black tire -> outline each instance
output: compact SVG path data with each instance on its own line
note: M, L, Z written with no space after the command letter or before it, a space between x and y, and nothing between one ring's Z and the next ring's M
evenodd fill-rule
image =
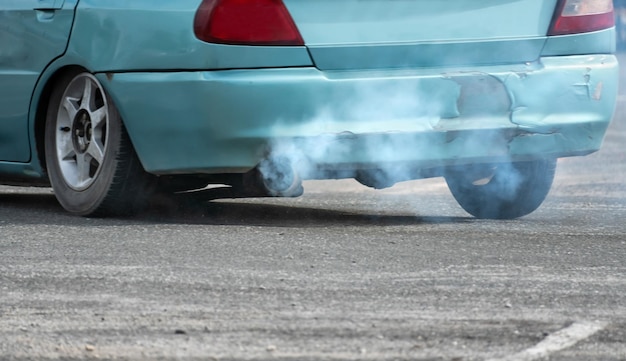
M152 190L152 177L145 173L135 153L115 105L98 80L90 73L77 71L63 75L56 84L50 98L45 127L45 156L47 169L50 181L57 199L66 210L77 215L97 217L110 216L125 216L134 214L144 206Z
M485 219L512 219L524 216L536 210L545 199L551 187L555 175L556 163L555 159L469 166L452 170L445 175L445 179L452 194L461 207L476 218Z

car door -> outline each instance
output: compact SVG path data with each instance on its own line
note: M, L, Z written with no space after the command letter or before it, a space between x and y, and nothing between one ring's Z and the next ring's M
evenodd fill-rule
M73 20L75 6L78 0L0 0L0 161L27 162L30 158L28 119L30 100L39 76L49 63L65 51Z

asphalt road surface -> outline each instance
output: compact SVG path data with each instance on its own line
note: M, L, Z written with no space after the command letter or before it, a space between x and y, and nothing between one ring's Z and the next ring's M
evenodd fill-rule
M453 360L626 360L626 96L621 96L616 115L602 150L588 157L560 160L553 189L541 209L515 221L474 220L458 207L441 179L406 182L384 191L369 190L353 181L306 182L304 196L296 199L265 199L214 202L200 207L182 208L163 204L133 219L89 219L70 216L61 209L48 189L0 188L0 360L95 359L140 360Z

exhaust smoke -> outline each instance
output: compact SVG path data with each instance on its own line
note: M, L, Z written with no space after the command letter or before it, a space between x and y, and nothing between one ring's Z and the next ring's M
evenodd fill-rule
M470 213L481 218L515 218L530 213L540 205L550 188L554 174L554 159L511 159L510 154L516 140L540 135L527 131L511 121L511 114L517 105L505 85L507 79L483 74L445 74L425 80L404 82L386 79L380 80L378 86L354 85L349 96L320 107L308 121L300 122L277 121L273 128L274 140L268 147L268 161L258 165L268 188L276 189L271 195L294 194L289 184L294 179L336 179L353 178L365 186L377 189L388 188L401 181L444 176L454 196L461 206ZM441 88L425 86L443 84ZM476 194L468 198L464 194Z
M270 196L283 197L294 197L299 196L303 193L302 182L297 172L292 165L292 160L283 155L274 155L269 158L265 159L259 164L258 169L260 180L264 188Z

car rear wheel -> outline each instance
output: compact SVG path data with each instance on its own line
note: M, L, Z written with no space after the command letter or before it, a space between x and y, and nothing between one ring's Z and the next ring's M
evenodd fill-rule
M95 76L86 72L72 72L61 77L51 95L47 115L45 131L45 141L46 163L50 181L56 196L62 206L71 213L87 216L115 216L132 214L139 210L149 195L150 178L143 170L113 102Z
M462 208L475 217L485 219L513 219L529 214L538 208L547 196L553 182L556 166L556 159L469 166L454 169L446 174L445 179L452 194Z

